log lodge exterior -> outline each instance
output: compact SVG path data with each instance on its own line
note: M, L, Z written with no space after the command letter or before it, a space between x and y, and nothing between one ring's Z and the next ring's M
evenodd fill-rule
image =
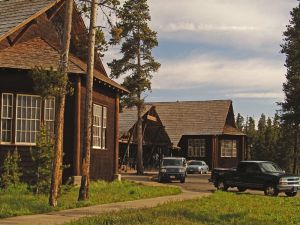
M36 145L36 138L41 122L45 123L50 130L54 130L55 108L55 98L49 98L43 101L34 91L34 85L30 74L31 68L38 67L57 70L59 66L62 30L64 17L65 0L9 0L0 2L0 113L1 117L0 136L0 167L9 150L17 149L21 155L22 165L24 170L32 165L30 154L30 149ZM129 92L115 82L108 78L98 54L95 59L93 101L93 131L91 157L91 179L98 179L113 180L114 175L118 173L118 138L119 96ZM74 176L81 176L81 155L83 143L83 135L84 113L86 90L86 60L87 32L83 21L74 4L69 65L69 80L74 88L74 95L66 97L64 133L64 156L63 163L70 166L62 172L64 179Z
M247 137L237 129L235 122L233 108L231 100L217 100L213 101L197 101L157 102L147 103L145 109L145 116L149 110L154 107L161 123L170 140L169 148L173 149L169 155L185 157L188 160L196 159L205 161L210 168L223 167L228 168L236 166L239 161L244 159L245 152L247 144ZM120 137L124 136L125 132L128 131L136 119L136 109L130 109L126 108L120 115ZM146 147L148 143L144 143Z

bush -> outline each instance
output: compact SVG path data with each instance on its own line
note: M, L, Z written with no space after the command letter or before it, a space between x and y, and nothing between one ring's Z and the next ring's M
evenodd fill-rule
M0 180L1 187L5 189L12 185L14 186L20 183L20 178L22 175L21 169L19 166L20 162L21 164L21 159L19 154L16 148L12 154L10 151L8 152L3 164L2 168L3 172L1 175Z

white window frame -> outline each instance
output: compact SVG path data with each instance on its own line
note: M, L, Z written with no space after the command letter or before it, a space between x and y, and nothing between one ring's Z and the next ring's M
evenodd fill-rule
M15 129L15 142L16 144L27 145L36 145L36 140L38 131L39 133L39 127L37 127L36 124L38 121L40 124L41 120L42 100L40 96L36 95L21 94L17 94L16 97L16 106ZM21 117L18 117L18 108L21 106L21 110L23 109L22 105L18 105L19 101L19 97L30 97L39 98L40 100L40 102L39 107L31 107L32 109L39 110L39 114L37 111L35 112L37 116L37 112L38 113L38 117L31 119L33 118L22 118L22 111L21 113ZM18 131L23 132L21 131L25 132L25 138L26 140L26 132L30 132L29 137L30 140L28 141L18 141ZM37 129L31 130L31 128L27 129L27 124L29 124L28 121L36 121L34 127ZM21 129L19 131L18 128L18 120L21 120ZM26 102L26 107L25 105L26 113L26 115L28 111L27 100ZM23 122L25 119L25 131L22 128ZM35 141L31 141L32 138L31 133L34 133L34 137L33 140Z
M237 156L237 140L221 140L221 157L224 158L236 158Z
M105 150L106 148L106 139L107 119L107 107L97 104L93 104L93 113L92 140L92 148L95 149L100 149ZM98 116L94 114L97 112L99 112Z
M202 138L201 139L197 138L199 139L188 139L188 157L206 157L206 139Z
M13 128L14 104L14 95L11 93L2 93L1 98L1 113L0 130L0 143L3 144L11 144L13 140L12 139ZM10 142L4 141L2 139L2 132L5 132L2 129L3 129L3 120L5 120L10 121L10 140L11 140ZM11 108L11 113L13 114L9 117L4 117L4 103L3 105L4 99L4 95L9 96L11 96L12 101L10 106L7 103L6 108L6 114L8 114L9 110L9 108ZM7 133L9 130L5 130Z
M47 130L47 133L51 136L49 137L53 137L54 133L55 119L55 98L53 97L49 97L44 100L44 118L45 126ZM53 107L47 107L47 101L53 101ZM54 118L51 118L51 111L52 109L53 117ZM52 126L53 128L52 130L51 128ZM48 110L49 112L49 113L47 112ZM49 128L50 127L50 130Z

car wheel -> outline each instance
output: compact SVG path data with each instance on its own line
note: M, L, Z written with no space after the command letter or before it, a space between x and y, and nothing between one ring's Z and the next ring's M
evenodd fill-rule
M285 192L285 194L289 197L293 197L297 195L297 192Z
M180 179L180 183L185 183L185 178L181 178L183 179Z
M275 187L276 186L269 185L265 187L264 194L267 196L278 196L279 192L278 191Z
M158 175L158 182L161 183L162 183L162 179L161 175Z
M239 192L243 192L246 191L246 188L242 187L237 187L237 188Z
M227 191L229 187L227 186L229 185L227 185L225 180L219 180L217 183L217 190L226 191Z

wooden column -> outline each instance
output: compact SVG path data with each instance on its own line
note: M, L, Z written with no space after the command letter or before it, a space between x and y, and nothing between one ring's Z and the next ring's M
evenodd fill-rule
M246 137L242 136L242 146L241 153L240 153L242 157L241 156L241 160L247 159L247 151L245 151L245 138Z
M120 98L118 93L117 93L115 101L115 151L114 158L115 156L114 170L115 178L118 179L119 179L118 173L119 163L119 108Z
M75 117L74 124L75 122L74 131L74 159L73 163L74 167L74 176L80 176L80 160L81 156L80 141L81 126L80 122L81 110L81 78L79 75L76 77L75 86Z

